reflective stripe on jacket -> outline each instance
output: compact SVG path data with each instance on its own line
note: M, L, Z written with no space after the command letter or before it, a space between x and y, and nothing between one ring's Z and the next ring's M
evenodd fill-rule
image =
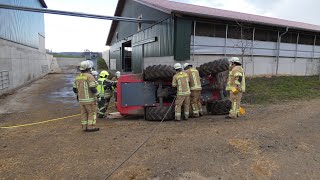
M243 68L240 66L235 66L230 72L229 70L229 75L226 89L227 91L231 91L233 87L234 88L239 87L241 92L245 92L246 85L245 80L245 76ZM239 78L242 77L242 81L240 83Z
M78 90L78 94L79 102L86 103L90 103L96 101L95 94L92 93L89 88L96 88L97 84L94 78L91 74L87 73L82 73L78 75L77 74L73 87L76 88Z
M107 78L99 78L98 81L97 90L99 94L100 97L105 97L104 82L106 79Z
M193 68L190 68L185 71L188 74L189 78L190 89L193 90L200 90L202 89L201 84L201 82L198 70L197 70Z
M190 93L189 81L189 77L187 73L185 72L178 72L178 73L174 75L172 82L172 86L175 87L177 87L177 95L190 95L191 91Z

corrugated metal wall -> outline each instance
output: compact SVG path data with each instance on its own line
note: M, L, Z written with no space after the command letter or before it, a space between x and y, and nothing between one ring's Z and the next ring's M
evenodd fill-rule
M173 55L173 35L174 31L173 26L173 20L174 19L170 18L157 24L134 35L133 36L132 40L132 44L135 44L141 41L152 38L157 37L157 41L149 43L144 44L144 57L152 57L165 56L169 56Z
M38 33L45 38L44 22L44 15L40 13L36 13L28 12L13 10L0 9L0 38L8 40L29 46L37 48L39 47L39 38ZM4 4L31 7L38 8L42 8L42 6L38 0L1 0L1 3Z
M120 42L113 44L110 48L110 60L112 61L116 61L116 67L118 70L121 69L121 46L122 42Z
M132 49L132 72L135 73L141 73L143 70L143 45L138 45L140 46L134 46Z
M121 69L122 56L121 53L122 44L127 41L131 40L133 45L132 52L133 56L132 57L132 64L133 72L137 73L142 72L143 58L146 57L173 56L173 36L174 32L173 25L173 19L169 18L151 27L137 33L130 37L126 38L126 39L113 44L110 49L110 59L116 59L117 65L117 69ZM143 43L143 41L154 38L157 38L157 40L153 42Z
M155 20L156 22L170 17L170 14L168 14L150 7L134 1L135 0L126 0L124 7L121 14L122 17L129 17L136 18L141 17L142 19L146 19ZM138 23L129 22L125 22L120 21L118 24L114 34L113 37L111 44L117 42L116 35L116 31L118 34L118 40L121 40L138 32ZM140 28L144 29L150 27L152 24L141 23L142 27Z
M195 54L210 54L221 55L225 54L227 55L238 54L242 54L243 50L244 55L265 56L276 57L278 52L277 49L277 42L257 41L246 40L232 39L228 39L216 37L212 37L196 36L191 36L191 51ZM320 46L307 45L286 43L280 43L280 52L279 56L282 57L310 58L320 58Z
M191 36L192 22L193 21L184 19L178 18L177 17L175 22L174 43L174 59L177 60L189 60L190 58L190 48L189 44L191 43Z

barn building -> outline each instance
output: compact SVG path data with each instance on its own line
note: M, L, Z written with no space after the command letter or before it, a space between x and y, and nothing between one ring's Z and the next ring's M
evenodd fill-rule
M44 14L40 13L28 12L23 11L2 9L0 7L0 95L23 86L45 75L49 72L52 56L46 53L45 44ZM1 0L0 4L38 8L48 8L44 0Z
M112 69L117 69L126 72L141 73L146 66L158 64L173 64L177 62L188 62L196 66L199 66L204 63L221 58L235 56L241 57L245 71L249 75L314 75L319 73L320 43L320 26L298 22L230 11L163 0L119 0L115 12L115 16L145 19L154 21L154 23L133 23L113 21L109 33L106 44L110 46L110 65Z

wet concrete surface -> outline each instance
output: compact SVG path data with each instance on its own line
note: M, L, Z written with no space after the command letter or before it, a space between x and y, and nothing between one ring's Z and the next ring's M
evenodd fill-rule
M63 81L64 87L62 87L48 94L44 94L44 96L47 96L48 100L52 103L58 103L71 104L74 106L78 106L78 104L79 103L75 102L75 97L76 97L73 91L73 84L75 77L75 75L73 74L66 74L65 76L60 79Z

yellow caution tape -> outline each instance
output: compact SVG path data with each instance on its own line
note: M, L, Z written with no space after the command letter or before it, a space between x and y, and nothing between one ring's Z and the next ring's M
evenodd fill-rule
M80 114L74 114L76 115L72 115L59 118L48 120L34 123L26 124L12 126L8 126L0 127L0 129L10 129L20 127L30 126L40 124L51 122L60 120L73 117L78 116L80 116Z

